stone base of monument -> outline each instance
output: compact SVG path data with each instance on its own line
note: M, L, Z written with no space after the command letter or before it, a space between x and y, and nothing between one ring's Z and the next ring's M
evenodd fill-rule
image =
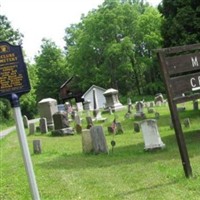
M146 119L146 117L145 113L141 112L139 113L135 113L134 115L134 119L138 120L145 119Z
M66 128L54 130L50 133L52 133L52 136L63 136L74 135L74 129L71 127L67 128Z
M106 107L104 110L104 111L101 112L103 113L110 113L110 111L114 112L122 110L126 108L126 106L124 106L120 103L116 104L115 104L110 107Z

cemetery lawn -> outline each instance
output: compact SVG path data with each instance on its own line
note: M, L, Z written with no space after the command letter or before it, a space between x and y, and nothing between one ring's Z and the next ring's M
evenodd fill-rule
M73 136L57 137L53 137L49 134L45 135L38 133L34 135L29 135L27 130L27 138L41 199L42 200L131 200L196 200L200 199L200 111L194 111L192 103L185 103L186 111L180 113L180 119L182 123L185 118L190 118L191 128L186 128L182 125L193 172L193 176L189 179L185 177L176 140L174 130L170 128L170 116L168 107L164 106L154 108L160 113L160 117L157 121L160 134L162 140L166 145L166 149L147 152L144 151L144 142L141 132L135 133L133 127L135 109L133 109L132 117L128 119L123 118L128 109L117 112L117 121L121 122L124 130L123 134L112 136L107 131L107 126L110 126L114 118L113 115L105 114L101 115L108 118L106 122L97 124L103 126L109 150L109 154L101 154L97 155L91 154L82 154L81 134L76 134ZM27 200L31 199L30 192L16 131L0 140L0 200ZM33 154L33 146L32 142L36 139L40 139L42 144L42 154ZM116 143L113 153L110 142L114 139ZM155 118L153 114L148 114L145 107L145 113L149 119ZM83 121L83 127L86 127L84 114L82 115Z

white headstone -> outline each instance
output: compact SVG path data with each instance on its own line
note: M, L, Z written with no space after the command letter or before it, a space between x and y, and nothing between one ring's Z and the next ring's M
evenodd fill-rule
M144 141L145 145L144 149L147 150L149 150L159 148L164 148L165 146L165 145L162 141L160 137L159 132L157 126L156 120L150 119L146 120L145 120L140 123Z

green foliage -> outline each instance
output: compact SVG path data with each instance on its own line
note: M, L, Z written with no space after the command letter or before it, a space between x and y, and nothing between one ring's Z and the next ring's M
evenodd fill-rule
M8 20L6 16L2 15L0 15L0 41L6 41L14 45L16 44L20 44L22 42L22 38L23 36L18 30L14 30L11 25L10 21Z
M38 82L37 73L37 69L35 65L29 63L27 67L29 79L30 80L31 90L29 93L23 95L20 99L21 109L22 115L26 115L29 119L35 118L34 117L37 113L36 89Z
M60 48L57 47L55 43L49 40L43 39L43 43L41 46L41 53L35 58L36 64L38 81L36 89L37 98L37 102L38 101L44 98L53 98L59 100L59 89L62 84L69 78L69 71L68 67L66 63L65 57L63 53Z
M191 44L200 42L200 27L199 23L200 19L200 1L192 0L184 0L186 1L178 0L173 0L175 1L167 0L163 0L161 5L159 6L159 10L162 14L164 18L164 22L162 26L162 34L164 41L164 46L166 47L182 45Z
M65 36L67 55L67 59L72 72L78 76L80 81L76 84L83 90L88 89L92 84L96 84L106 88L112 87L120 90L121 95L125 95L131 91L136 92L140 95L147 84L145 72L149 72L148 76L154 77L149 81L154 82L158 80L155 75L158 71L153 72L151 69L154 65L152 61L153 54L152 50L160 47L161 41L160 31L161 19L159 12L154 8L142 3L142 1L113 1L107 0L96 10L91 11L87 16L83 16L81 22L66 29L66 36Z

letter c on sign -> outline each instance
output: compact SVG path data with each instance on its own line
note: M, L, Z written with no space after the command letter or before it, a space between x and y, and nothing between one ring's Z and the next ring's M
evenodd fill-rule
M190 81L190 83L193 88L196 87L195 80L195 78L191 78Z

